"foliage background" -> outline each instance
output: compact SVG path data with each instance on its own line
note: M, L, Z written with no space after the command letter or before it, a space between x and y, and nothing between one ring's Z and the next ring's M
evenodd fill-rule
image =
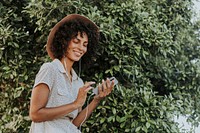
M200 120L200 105L199 101L200 97L199 82L200 77L199 60L199 21L192 22L191 20L194 15L191 0L178 0L174 1L164 0L92 0L59 0L55 1L51 0L2 0L0 3L0 102L0 131L5 133L16 132L24 133L28 132L31 122L28 116L28 111L31 91L35 76L39 69L42 63L50 61L45 50L45 45L50 29L61 19L68 14L75 13L82 14L93 20L100 27L101 37L100 45L96 52L98 56L92 57L91 61L96 62L92 65L87 67L83 61L82 66L81 76L85 81L92 80L98 82L103 78L114 76L118 79L120 83L115 89L113 93L101 103L87 122L82 126L82 132L106 132L119 133L123 132L158 133L156 132L165 133L184 132L179 129L178 124L174 120L174 116L178 114L189 115L189 120L196 126Z

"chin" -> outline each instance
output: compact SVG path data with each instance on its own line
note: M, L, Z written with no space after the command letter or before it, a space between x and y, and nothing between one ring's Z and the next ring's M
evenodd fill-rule
M74 56L70 58L72 61L76 62L80 60L82 56L77 56L79 57L76 56Z
M78 61L82 58L74 58L73 61L77 62Z
M78 62L80 59L76 60L74 60L74 62Z

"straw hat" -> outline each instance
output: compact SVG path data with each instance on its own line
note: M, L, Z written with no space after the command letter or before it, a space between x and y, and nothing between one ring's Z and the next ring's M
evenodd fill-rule
M52 60L56 58L53 55L53 54L50 49L51 46L54 38L54 36L56 32L59 28L61 26L67 22L72 20L81 21L86 25L90 25L97 31L99 30L98 26L93 22L89 19L81 15L77 14L72 14L68 15L65 17L54 26L51 30L49 34L46 46L46 49L48 54Z

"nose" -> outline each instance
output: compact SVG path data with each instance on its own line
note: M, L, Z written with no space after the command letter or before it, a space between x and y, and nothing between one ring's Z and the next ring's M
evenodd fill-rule
M80 43L79 48L78 46L79 50L84 51L85 51L85 47L86 48L83 43Z

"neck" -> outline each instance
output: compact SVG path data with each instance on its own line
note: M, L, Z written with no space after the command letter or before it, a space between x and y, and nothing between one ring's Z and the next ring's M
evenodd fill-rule
M73 63L75 62L70 61L67 57L63 57L61 60L62 63L68 75L71 76L71 73L70 73L72 69Z

